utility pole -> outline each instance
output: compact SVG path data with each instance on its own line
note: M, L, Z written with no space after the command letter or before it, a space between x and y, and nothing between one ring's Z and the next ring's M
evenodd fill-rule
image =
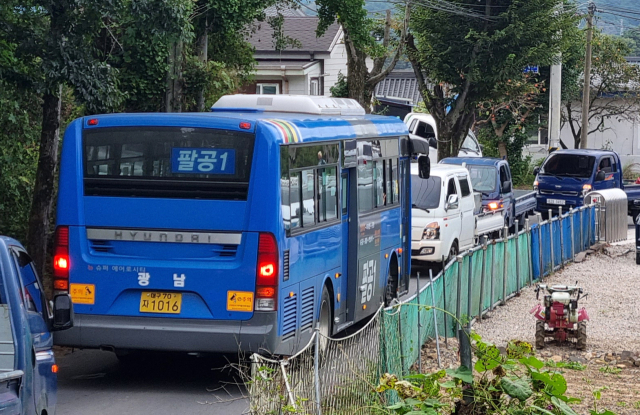
M548 149L551 151L560 148L560 140L561 108L561 90L562 68L562 54L558 53L554 62L551 67L549 91L549 104L548 141ZM561 32L557 35L559 39L562 35ZM560 13L561 11L556 12Z
M593 17L596 10L596 5L591 1L588 7L587 24L587 36L586 51L584 75L583 97L582 106L582 122L581 133L580 148L585 149L587 148L587 142L588 126L589 122L588 117L590 98L590 74L591 70L592 48L593 24Z

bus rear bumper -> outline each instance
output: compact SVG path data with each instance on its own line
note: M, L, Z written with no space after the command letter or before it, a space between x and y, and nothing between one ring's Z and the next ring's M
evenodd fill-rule
M230 353L247 352L245 353L257 352L268 353L275 350L278 343L276 321L276 312L255 312L250 320L242 321L177 319L79 314L74 314L74 327L68 330L55 332L54 341L56 345L84 348L92 348L194 352Z

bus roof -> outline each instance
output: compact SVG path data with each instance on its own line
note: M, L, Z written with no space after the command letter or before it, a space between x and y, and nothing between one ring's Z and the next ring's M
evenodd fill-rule
M274 141L281 143L296 143L357 138L408 135L407 127L399 118L379 115L352 115L348 116L326 115L316 115L304 113L288 113L249 111L224 111L216 110L215 112L201 113L126 113L95 115L82 118L82 124L85 129L111 127L125 127L146 126L165 127L163 126L202 128L216 128L242 132L256 132L261 128L269 132Z

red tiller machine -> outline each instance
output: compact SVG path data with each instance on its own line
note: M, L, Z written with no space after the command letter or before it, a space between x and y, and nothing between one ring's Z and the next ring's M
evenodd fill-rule
M587 337L586 330L586 321L590 320L585 307L578 309L579 300L585 298L582 289L576 286L555 285L551 286L541 284L536 287L536 299L539 299L540 290L545 291L549 294L544 296L543 304L537 304L530 312L538 319L536 326L535 345L538 350L544 348L546 337L554 338L558 344L574 339L577 350L585 350Z

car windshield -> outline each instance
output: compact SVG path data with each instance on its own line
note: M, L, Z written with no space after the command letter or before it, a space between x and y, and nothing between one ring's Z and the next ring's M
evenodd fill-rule
M413 207L425 210L437 208L440 202L441 186L441 177L432 176L428 179L422 179L417 175L411 175L412 191L412 207Z
M491 192L495 191L497 180L497 172L495 167L489 166L467 165L466 167L469 172L471 179L474 191L483 192Z
M540 171L541 174L559 176L579 177L586 178L591 177L595 161L595 157L593 156L570 154L552 154L544 163Z
M471 134L468 134L466 138L463 142L461 148L462 149L464 149L475 152L479 152L479 149L476 141Z

